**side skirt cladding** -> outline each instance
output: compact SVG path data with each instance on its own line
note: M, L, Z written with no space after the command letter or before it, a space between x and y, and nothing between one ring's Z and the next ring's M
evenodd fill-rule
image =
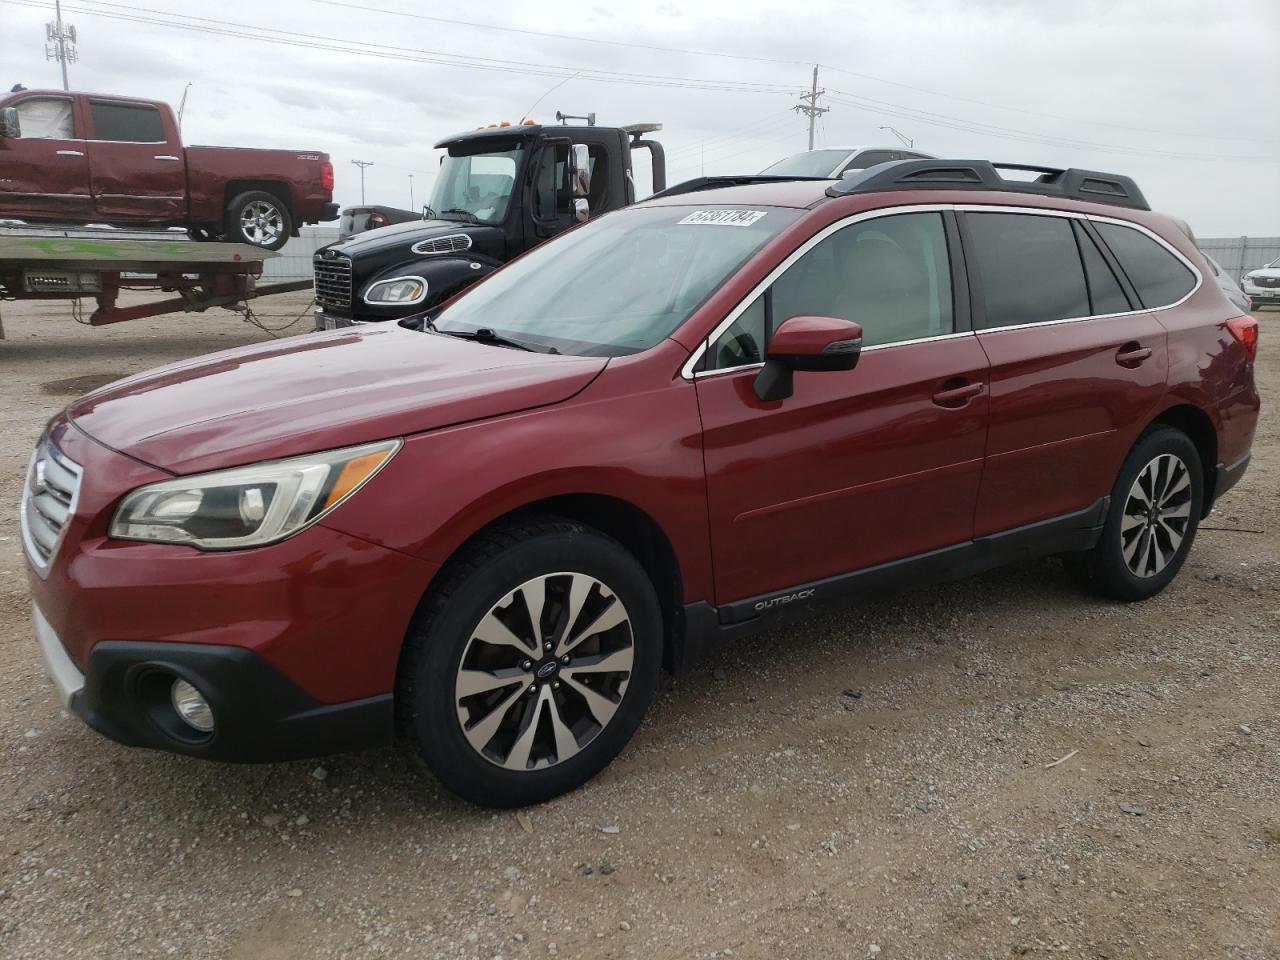
M1111 500L1105 496L1083 510L984 536L962 543L906 558L714 607L701 601L683 607L683 637L677 640L671 667L678 673L686 670L698 660L747 635L799 619L846 608L859 601L925 585L961 579L1014 562L1090 549L1098 542Z

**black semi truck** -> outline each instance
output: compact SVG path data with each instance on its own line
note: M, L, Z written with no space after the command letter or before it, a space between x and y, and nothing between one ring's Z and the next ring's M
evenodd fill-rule
M431 309L533 246L591 217L635 202L632 154L637 149L649 150L654 192L665 188L665 159L661 144L644 136L661 129L661 124L638 124L616 127L595 126L592 116L586 125L494 125L445 139L434 145L446 151L423 219L386 226L347 237L318 251L313 258L317 329L333 329L361 322L395 320Z

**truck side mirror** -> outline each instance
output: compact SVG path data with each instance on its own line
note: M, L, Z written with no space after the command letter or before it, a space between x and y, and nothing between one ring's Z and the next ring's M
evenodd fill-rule
M574 144L570 151L570 179L572 196L576 198L583 198L588 196L590 187L590 168L588 147L583 144Z
M575 222L581 223L589 219L590 215L589 204L587 199L579 197L573 200L573 209Z
M8 107L0 110L0 138L9 138L16 139L21 137L21 129L20 118L16 107Z

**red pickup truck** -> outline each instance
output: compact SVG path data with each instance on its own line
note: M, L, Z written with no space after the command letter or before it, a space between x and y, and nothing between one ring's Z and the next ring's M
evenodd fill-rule
M332 202L333 168L326 153L306 151L195 146L184 148L173 110L164 103L125 97L26 89L0 99L0 215L32 222L103 223L120 226L183 226L197 240L227 239L279 250L301 224L338 219L338 205Z

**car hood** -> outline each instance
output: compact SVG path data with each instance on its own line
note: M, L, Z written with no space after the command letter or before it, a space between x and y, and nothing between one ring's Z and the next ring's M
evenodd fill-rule
M606 367L607 359L538 354L391 327L310 335L223 352L163 367L116 382L72 402L67 413L79 428L103 444L153 466L182 475L416 433L561 402L583 389Z
M1247 272L1245 279L1256 278L1270 278L1275 279L1280 278L1280 267L1273 267L1269 268L1260 268Z

